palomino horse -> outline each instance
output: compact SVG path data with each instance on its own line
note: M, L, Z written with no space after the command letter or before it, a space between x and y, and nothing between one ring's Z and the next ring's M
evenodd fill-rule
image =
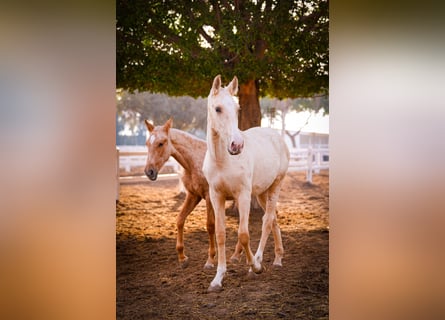
M206 150L206 141L197 138L183 131L172 128L172 119L170 119L162 126L155 126L146 120L145 123L150 135L146 142L148 153L145 172L149 179L153 181L157 179L157 174L170 156L176 159L184 169L182 181L186 190L186 197L179 214L177 217L177 228L178 230L176 248L178 255L178 259L182 267L186 267L188 263L188 258L184 253L184 243L183 232L185 220L192 211L201 200L205 198L207 211L207 229L209 237L209 241L208 258L204 268L214 268L216 250L215 241L215 224L213 208L210 201L208 184L202 172L202 166L204 157Z
M208 99L207 138L207 147L203 167L204 174L209 184L210 197L215 213L216 238L218 249L218 263L216 276L210 284L208 291L217 291L222 290L222 282L226 269L225 240L225 200L229 197L236 199L238 204L239 220L238 241L244 250L250 270L260 274L262 270L262 264L263 254L267 239L271 230L273 232L275 248L275 257L273 265L282 266L283 248L280 229L277 222L276 206L282 181L287 172L289 160L289 151L282 137L272 129L264 128L252 128L242 132L238 128L238 116L239 106L233 98L238 92L238 81L235 76L227 87L221 87L221 78L218 74L214 80ZM256 196L260 205L264 210L261 239L255 257L250 248L250 241L248 225L251 195Z

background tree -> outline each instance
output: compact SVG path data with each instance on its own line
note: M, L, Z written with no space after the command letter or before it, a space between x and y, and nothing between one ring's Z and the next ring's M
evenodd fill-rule
M189 0L185 1L117 0L117 87L125 89L168 93L174 95L207 96L214 76L221 73L224 83L228 83L235 75L240 79L239 100L241 108L239 126L243 130L253 126L259 126L261 121L259 97L266 95L281 98L309 97L315 94L327 94L328 87L328 0L312 1L247 1Z
M280 117L282 128L282 135L287 134L291 141L294 148L296 147L296 143L295 138L308 123L313 113L317 113L321 110L328 114L329 112L329 103L328 96L322 95L324 96L317 96L310 98L282 99L282 100L275 98L266 97L261 99L260 102L262 112L269 120L270 125L272 126L276 117ZM291 111L301 112L310 110L311 112L306 120L305 124L295 132L292 132L286 129L286 116Z
M143 119L151 121L156 125L164 124L171 116L173 119L174 127L194 134L201 138L205 138L206 126L206 100L202 98L195 99L189 96L173 97L163 94L153 94L149 92L142 92L130 93L126 91L119 92L119 98L117 104L117 110L118 114L128 127L137 134L141 126L144 133L146 129Z
M265 97L260 100L260 104L262 112L266 117L268 117L271 124L274 122L274 118L278 115L281 119L282 126L282 130L284 133L286 126L286 115L291 111L301 112L302 111L309 110L316 113L322 109L327 115L329 112L329 101L327 95L319 95L309 98L283 99L279 99L275 98Z

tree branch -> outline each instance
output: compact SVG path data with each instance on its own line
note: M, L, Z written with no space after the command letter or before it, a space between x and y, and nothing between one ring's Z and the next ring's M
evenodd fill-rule
M265 51L267 48L267 43L265 40L261 39L257 39L255 43L255 56L260 60L264 58Z
M217 33L220 29L222 24L221 11L220 7L219 6L218 1L213 0L211 2L213 6L215 13L216 22L214 28L215 26L215 30Z
M214 39L210 37L207 33L203 28L203 26L200 26L198 29L199 35L200 33L209 44L213 44L214 43Z
M235 54L233 57L226 61L224 61L224 64L229 64L235 61L239 56L238 54Z
M300 134L301 130L308 124L310 117L311 119L312 114L311 112L305 123L294 135L295 136L299 134Z
M265 11L267 13L269 13L272 9L272 2L273 1L269 0L270 1L266 0L266 4L264 12Z

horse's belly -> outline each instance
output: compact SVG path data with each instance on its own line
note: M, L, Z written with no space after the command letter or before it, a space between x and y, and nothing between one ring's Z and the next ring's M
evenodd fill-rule
M278 177L284 175L287 171L287 162L283 160L282 154L276 153L270 152L272 153L265 154L257 158L257 161L254 162L252 173L252 194L257 195L262 193L268 189Z
M267 175L259 176L255 179L250 178L241 174L239 175L227 175L218 179L213 180L212 184L216 191L223 194L227 197L237 197L242 191L246 191L250 189L252 195L257 195L262 193L266 191L273 183L277 176Z
M253 179L252 184L252 195L258 195L264 192L271 186L274 181L276 177L276 175L272 177L272 176L267 175L269 176L265 177L260 175L255 179Z

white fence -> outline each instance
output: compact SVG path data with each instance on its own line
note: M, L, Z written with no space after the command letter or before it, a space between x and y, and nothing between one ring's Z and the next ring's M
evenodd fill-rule
M329 148L314 148L310 147L306 149L292 149L290 152L290 156L289 171L302 171L311 170L315 172L315 173L319 173L320 169L329 169Z
M314 173L319 174L321 169L329 169L329 148L314 148L310 147L306 149L297 149L291 150L290 155L290 160L289 165L288 172L297 171L306 171L306 181L312 184L312 177Z
M140 153L134 152L119 152L120 156L120 164L119 168L124 168L126 172L130 172L132 167L136 167L145 166L146 162L147 152ZM170 157L168 161L164 165L163 167L171 167L173 172L178 172L180 166L174 158Z
M120 146L116 148L119 149L119 168L125 169L126 172L130 172L132 167L138 167L145 166L147 157L147 150L145 146ZM170 157L166 164L163 166L167 168L171 167L170 171L174 172L178 172L180 166L174 158Z
M329 148L314 148L310 147L306 149L290 149L290 155L289 172L298 171L306 171L306 181L312 184L312 178L313 174L318 174L323 169L329 169ZM145 166L147 154L145 147L125 151L118 148L116 148L117 165L116 176L117 183L116 192L116 200L119 200L119 193L120 183L127 181L137 182L142 181L148 181L146 177L120 177L119 172L119 168L124 168L127 172L131 171L131 167L136 166ZM180 166L173 157L171 157L163 167L172 167L173 174L159 175L159 179L177 178Z

